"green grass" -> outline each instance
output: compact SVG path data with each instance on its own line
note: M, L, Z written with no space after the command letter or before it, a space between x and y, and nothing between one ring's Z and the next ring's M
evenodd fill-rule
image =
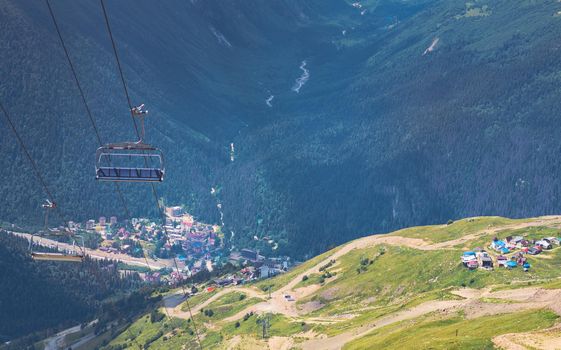
M356 272L363 257L373 258L378 253L379 247L351 251L340 258L338 267L339 271L336 279L328 279L322 289L315 294L321 298L327 298L325 291L330 289L329 302L350 297L349 303L353 305L372 297L376 298L375 304L384 305L393 300L400 298L410 298L419 294L453 286L460 286L464 283L474 285L476 282L470 282L474 274L462 267L459 261L460 251L424 251L403 247L387 246L385 254L378 257L374 263L367 266L367 270L360 273Z
M511 269L497 268L492 271L479 270L469 271L459 261L461 250L448 250L422 251L405 247L387 246L385 254L377 258L373 264L367 266L367 271L359 273L357 271L362 257L371 257L378 253L378 247L358 250L354 250L339 258L337 279L327 279L322 288L308 297L297 302L301 304L311 301L321 301L325 306L313 312L313 316L326 316L350 313L354 313L358 307L389 306L394 303L405 304L421 296L428 299L446 295L445 290L464 287L480 288L492 285L510 285L516 283L522 287L536 280L549 280L561 276L558 266L561 266L561 249L544 252L543 255L551 258L529 256L528 261L532 264L531 272L525 272L520 268Z
M346 299L341 302L330 303L324 310L317 315L326 314L356 314L356 316L346 321L338 322L336 327L327 325L318 325L314 326L314 331L330 336L334 336L351 330L362 325L373 321L374 320L399 311L411 308L428 301L437 300L458 300L462 298L446 291L437 291L425 293L406 301L402 303L394 303L369 309L365 309L357 299L353 298Z
M152 343L150 345L149 349L160 350L167 350L194 349L198 349L198 345L196 339L196 337L183 329L176 329L167 333ZM207 341L211 339L209 336L212 332L207 332L204 339ZM211 346L207 346L203 340L203 348L214 348Z
M547 289L561 289L561 278L560 280L559 278L539 285L541 287Z
M71 333L64 336L64 343L67 344L71 344L71 343L76 341L92 331L91 328L84 328L86 329L82 329L77 332Z
M507 299L494 298L490 297L482 297L484 298L480 298L479 300L485 303L500 304L510 304L515 302Z
M449 225L422 226L403 229L392 233L392 235L397 235L406 237L423 239L433 243L443 242L455 239L460 238L466 235L475 233L499 226L528 221L528 219L521 220L498 217L478 217L472 218L458 220Z
M560 234L560 230L557 228L545 226L535 226L521 229L509 229L501 230L495 233L484 236L463 245L457 246L459 248L467 248L472 249L476 247L481 247L485 249L489 246L495 236L500 239L504 239L508 236L521 236L528 240L535 239L539 239L552 236L557 238Z
M150 315L145 315L137 320L127 328L117 337L111 341L109 345L127 345L128 348L133 348L144 347L149 340L153 340L150 344L149 349L181 349L185 344L189 348L196 348L196 339L193 332L193 328L190 321L174 318L169 319L165 318L158 322L151 323L150 319ZM204 333L206 330L202 324L197 323L199 333ZM162 335L158 337L160 331Z
M522 281L518 283L514 283L509 285L498 286L492 289L492 291L497 291L501 290L514 289L530 287L537 287L547 289L561 289L561 278L557 277L556 278L541 280L528 281L526 282Z
M293 269L283 274L276 276L273 278L260 281L253 285L262 290L263 290L269 286L272 286L270 291L274 291L282 287L291 281L295 277L299 274L313 267L320 262L326 259L331 255L335 253L340 247L337 247L313 258L307 261Z
M215 290L211 292L201 291L199 293L188 299L190 307L192 308L198 305L203 303L209 299L218 292ZM186 303L183 303L181 307L182 312L183 311L188 311L188 309Z
M261 299L257 298L247 298L246 294L238 292L231 292L221 297L217 300L209 304L205 309L209 309L213 311L214 315L208 319L213 320L220 320L234 315L248 306L256 304L262 301ZM244 299L240 299L241 296Z
M311 285L320 283L320 280L321 274L314 273L306 276L309 278L305 281L302 280L296 284L295 289Z
M214 349L222 342L223 338L222 334L218 332L212 331L207 333L202 342L203 349Z
M94 338L78 347L72 347L72 349L77 350L97 350L102 348L104 343L109 343L113 339L115 335L120 333L126 329L127 325L122 325L122 324L98 335Z
M559 237L560 233L559 228L544 226L536 226L532 227L529 227L521 229L500 231L498 233L499 238L504 238L507 236L522 236L528 239L539 239L552 236L555 237Z
M252 335L260 337L262 330L262 326L258 321L263 319L264 316L253 315L245 321L241 320L239 321L239 327L236 327L236 321L228 324L222 328L221 333L228 337L231 337L237 335ZM298 333L304 330L306 326L301 324L301 322L295 322L291 321L285 316L278 314L271 314L270 323L269 336L290 336Z
M133 271L141 273L148 273L152 271L151 269L145 266L132 265L123 263L122 262L118 262L118 269L120 270L124 270Z
M433 321L428 319L418 322L404 322L375 330L366 336L351 342L344 347L345 350L374 349L486 349L494 349L491 339L495 336L506 333L534 331L550 327L558 320L558 316L550 311L540 310L485 317L469 320L458 317Z
M152 323L150 320L150 315L145 315L137 320L132 324L122 333L109 344L111 345L128 344L132 346L138 344L142 345L150 338L158 333L162 328L162 322L158 322Z

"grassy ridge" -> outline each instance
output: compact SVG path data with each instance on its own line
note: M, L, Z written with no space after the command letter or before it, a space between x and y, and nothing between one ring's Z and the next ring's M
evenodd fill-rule
M362 338L348 344L343 348L347 350L372 349L441 349L445 350L454 349L495 349L491 340L496 335L508 333L532 331L544 329L552 326L560 317L550 311L544 310L534 311L483 317L472 320L467 320L460 317L455 317L447 319L433 320L427 318L420 322L405 322L381 328Z
M246 294L238 292L233 292L225 295L221 297L217 300L210 303L205 309L212 310L215 314L211 317L214 321L223 319L234 315L248 306L258 303L263 300L256 298L247 298Z
M305 262L293 269L286 273L277 276L271 279L261 280L253 285L263 290L267 290L268 287L271 286L271 291L275 291L288 283L296 276L313 267L320 262L326 259L337 251L341 247L337 247L328 251L309 260Z
M528 261L533 265L529 273L519 268L510 270L497 268L492 271L479 270L469 271L460 262L461 249L455 249L424 251L406 247L386 246L384 255L378 256L381 247L354 250L340 258L332 269L338 270L337 276L332 279L327 279L323 288L302 302L317 300L329 305L315 313L324 314L342 313L350 306L361 304L383 305L423 294L453 287L457 288L464 287L480 288L491 285L510 284L515 281L522 286L528 281L556 279L559 275L558 267L561 263L561 249L546 251L537 256L528 256ZM543 233L551 234L555 229L544 227L532 227L525 231L532 237L542 237ZM467 244L469 247L484 246L490 242L490 235ZM373 261L366 266L366 271L357 272L364 258ZM505 231L500 235L520 234L524 230ZM315 280L314 275L310 280Z
M189 306L192 308L200 304L201 304L209 299L217 293L217 290L213 290L212 292L200 292L192 297L189 298ZM184 311L188 311L187 303L183 303L181 306L181 310Z
M448 241L462 237L466 235L476 233L486 229L492 229L498 226L502 226L527 221L523 219L512 219L500 217L477 217L458 220L449 225L439 225L423 226L408 228L396 231L391 234L406 237L425 239L427 241L436 243L441 242Z

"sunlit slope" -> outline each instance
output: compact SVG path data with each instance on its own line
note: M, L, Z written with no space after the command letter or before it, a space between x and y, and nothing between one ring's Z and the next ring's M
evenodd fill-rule
M525 339L535 332L548 329L557 324L561 310L558 301L561 296L561 248L557 246L536 256L527 256L532 267L525 273L521 267L510 269L496 267L491 271L478 269L470 271L460 263L462 251L483 247L494 257L498 256L487 247L494 237L502 239L515 234L531 239L560 235L561 216L516 220L497 217L481 217L465 219L446 225L415 227L384 235L369 236L345 244L304 263L288 273L252 285L231 287L192 298L190 304L205 347L219 349L341 349L402 348L475 349L492 348L493 344L505 341L501 334L518 333ZM190 332L193 328L185 305L168 304L165 310L174 321L164 319L159 323L144 327L140 319L133 328L138 337L156 326L178 334L158 338L149 348L163 348L184 342L196 345ZM263 332L262 321L269 318L268 339L262 339ZM123 344L130 335L123 333L112 344ZM296 300L287 301L287 294ZM501 325L491 327L498 320ZM272 291L269 299L269 285Z

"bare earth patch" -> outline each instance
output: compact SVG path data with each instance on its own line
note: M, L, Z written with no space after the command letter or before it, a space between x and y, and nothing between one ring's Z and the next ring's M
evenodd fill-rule
M535 309L540 309L548 306L546 302L524 303L490 303L482 302L477 300L473 300L466 304L463 308L467 319L473 319L485 316L495 315L518 312L521 311Z
M535 349L552 350L556 350L561 349L561 326L558 325L546 330L538 332L518 333L505 334L493 338L493 343L497 348L505 350L518 350L520 349L525 350L529 348Z
M317 310L326 305L324 304L319 301L309 301L311 302L307 302L300 305L300 310L303 314L307 314Z
M320 295L323 299L327 300L331 300L337 297L337 294L340 289L339 287L331 287L321 293Z
M293 343L293 339L288 337L282 337L274 336L269 339L268 344L270 349L273 350L290 350L292 347Z

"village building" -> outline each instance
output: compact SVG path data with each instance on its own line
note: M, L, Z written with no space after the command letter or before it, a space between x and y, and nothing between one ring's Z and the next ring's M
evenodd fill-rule
M241 249L240 253L242 258L248 260L252 262L257 262L258 260L259 255L256 251L249 249Z
M86 222L86 230L94 230L95 225L95 221L92 219L91 219Z
M551 244L548 240L544 239L543 239L536 242L536 246L539 246L540 248L548 250L548 249L552 249L552 245Z

